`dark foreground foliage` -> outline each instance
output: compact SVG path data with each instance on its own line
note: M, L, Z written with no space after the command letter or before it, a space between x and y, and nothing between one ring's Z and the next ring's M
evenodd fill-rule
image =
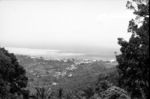
M0 99L6 99L4 98L10 99L14 97L15 98L17 96L21 96L21 95L25 97L26 96L28 95L28 91L27 91L24 89L27 85L27 81L28 81L27 77L25 75L25 71L23 67L19 65L19 64L14 54L10 53L8 53L8 51L3 48L0 48Z
M149 0L132 0L127 2L127 7L134 10L134 14L137 16L136 19L131 20L129 24L129 28L128 30L132 33L131 37L129 41L126 41L122 39L119 39L119 43L121 46L121 54L117 56L117 60L119 64L117 67L117 71L113 68L111 72L101 73L96 83L86 87L73 90L70 89L60 88L53 90L52 88L45 86L47 87L38 87L34 88L34 92L29 92L26 88L28 80L25 74L25 71L23 67L19 65L19 64L14 54L10 53L3 48L0 48L0 99L147 99L149 98ZM135 3L136 7L131 4ZM119 85L121 87L116 87ZM130 97L131 94L131 98Z
M121 87L126 89L131 94L132 98L136 98L135 97L142 99L148 99L149 95L149 69L150 71L149 64L149 60L150 62L149 55L149 0L130 0L132 1L128 1L127 6L129 9L133 9L136 16L136 18L130 21L128 31L132 33L131 37L130 37L129 41L126 41L122 39L119 39L119 43L121 46L121 54L117 56L117 60L119 64L118 66L119 76L120 74L119 84Z

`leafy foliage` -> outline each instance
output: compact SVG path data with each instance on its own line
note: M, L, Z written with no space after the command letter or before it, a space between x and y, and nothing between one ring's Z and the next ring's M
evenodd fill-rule
M4 48L0 48L0 98L9 97L11 97L16 94L18 95L23 94L26 96L28 92L28 91L25 90L26 85L27 87L27 82L28 80L26 76L25 75L25 71L23 67L19 65L19 64L14 54L10 53L6 50Z
M119 83L121 87L126 89L130 92L132 97L142 97L143 99L147 99L149 94L149 52L149 0L132 0L127 2L127 6L129 9L133 9L136 16L136 18L131 20L129 23L128 33L129 32L133 33L132 34L129 40L130 41L126 41L121 38L119 39L119 43L121 46L121 54L117 56L117 60L119 64L117 68L118 68L119 73L120 77L119 79Z
M115 98L119 99L122 98L126 99L130 99L130 97L126 91L118 87L114 86L111 87L101 93L103 98L104 97L107 99L117 99Z
M31 96L34 97L36 99L51 99L52 92L50 88L46 88L42 87L43 88L38 87L34 89L37 91Z

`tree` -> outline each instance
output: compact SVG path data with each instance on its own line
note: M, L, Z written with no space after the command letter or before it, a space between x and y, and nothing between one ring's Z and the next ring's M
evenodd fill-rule
M14 54L10 53L6 50L4 48L0 48L0 99L6 97L8 98L10 95L10 97L14 95L19 95L23 94L27 95L28 90L25 90L26 85L27 87L27 82L28 80L25 74L26 73L24 68L21 66L19 64Z
M117 67L119 72L120 77L119 80L119 85L123 88L130 92L132 97L141 97L145 99L148 99L149 95L149 60L150 62L149 57L149 0L132 0L127 2L127 8L135 10L134 11L135 16L136 14L136 18L131 20L129 23L128 32L132 33L131 37L130 37L129 41L125 41L124 39L120 38L119 39L119 43L121 46L121 50L120 48L121 54L119 55L117 55L117 60L119 64Z
M51 99L52 92L51 88L41 87L42 88L38 87L34 89L36 89L36 94L35 92L33 96L37 99Z

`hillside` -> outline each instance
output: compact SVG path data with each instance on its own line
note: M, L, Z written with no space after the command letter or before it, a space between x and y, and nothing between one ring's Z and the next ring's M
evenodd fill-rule
M96 60L80 59L60 59L48 60L41 57L33 57L21 55L17 55L17 58L20 64L26 69L28 78L29 78L28 88L32 89L33 88L39 86L48 86L52 88L57 88L62 87L68 89L73 89L82 88L87 86L93 83L95 83L100 73L109 71L110 66L111 67L113 67L117 64L116 63L112 63L99 60L100 61Z

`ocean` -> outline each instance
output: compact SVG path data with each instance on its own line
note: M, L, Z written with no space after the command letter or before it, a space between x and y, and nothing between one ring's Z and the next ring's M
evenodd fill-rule
M10 47L6 47L6 48L8 51L17 55L26 55L34 57L42 57L47 59L56 58L82 58L89 59L104 60L113 60L115 59L115 55L113 51L111 50L102 49L98 51L87 51L83 50L85 51L68 50L64 50L50 49L40 49L24 48L20 48Z

